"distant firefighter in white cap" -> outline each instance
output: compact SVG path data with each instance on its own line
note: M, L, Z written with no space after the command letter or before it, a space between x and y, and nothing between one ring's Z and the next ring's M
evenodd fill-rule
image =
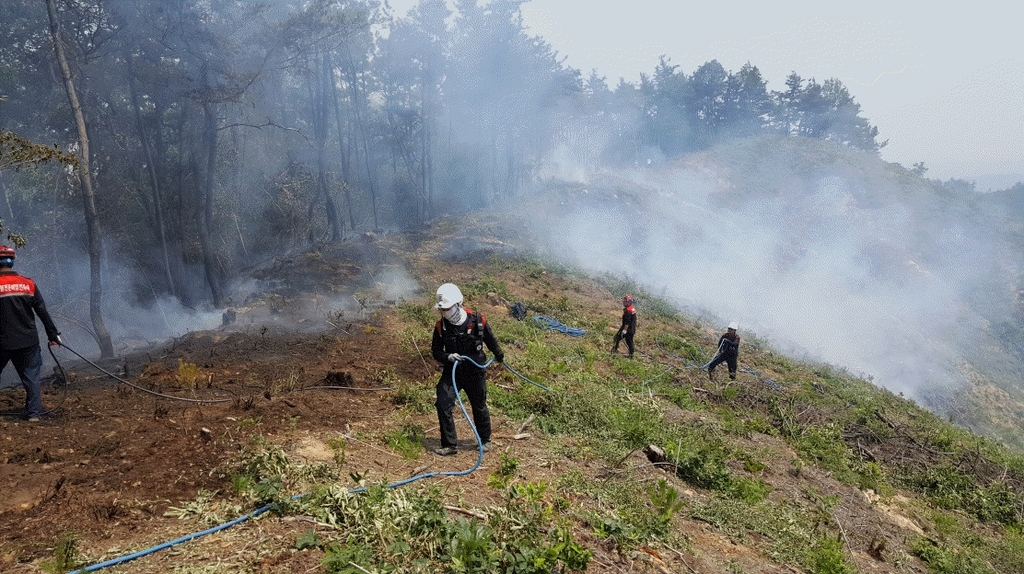
M723 362L727 363L730 380L735 380L736 376L738 359L738 353L740 345L740 337L737 332L738 326L738 322L734 321L728 325L727 332L722 335L719 340L717 353L713 359L707 365L709 379L711 379L714 371L717 366Z

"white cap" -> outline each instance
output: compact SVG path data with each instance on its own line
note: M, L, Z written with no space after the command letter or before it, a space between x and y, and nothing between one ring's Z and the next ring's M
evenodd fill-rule
M435 309L448 309L463 302L463 296L459 288L455 285L451 283L444 283L437 289Z
M729 323L728 328L730 329L737 330L739 325L738 326L738 322L734 321L733 321Z

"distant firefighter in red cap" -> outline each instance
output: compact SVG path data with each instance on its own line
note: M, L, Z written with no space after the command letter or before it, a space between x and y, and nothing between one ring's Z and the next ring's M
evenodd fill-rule
M634 337L637 326L637 315L634 303L634 299L632 295L628 294L623 297L623 311L621 325L614 337L613 341L614 343L613 352L618 352L620 342L624 340L628 348L628 357L632 358L635 350L634 341Z

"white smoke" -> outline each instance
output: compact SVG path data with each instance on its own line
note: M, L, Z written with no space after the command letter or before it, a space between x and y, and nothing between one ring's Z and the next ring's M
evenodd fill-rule
M929 389L956 387L964 381L960 369L969 346L976 345L988 322L972 308L970 296L976 285L1000 273L986 239L953 214L943 214L935 203L939 198L898 188L872 189L861 179L826 174L812 179L783 173L787 186L750 193L738 190L728 181L680 167L637 170L603 187L603 194L592 181L587 192L565 200L569 205L540 221L537 232L546 237L553 254L593 272L622 274L694 311L717 314L724 326L729 320L787 350L803 352L819 360L871 377L887 388L917 398Z

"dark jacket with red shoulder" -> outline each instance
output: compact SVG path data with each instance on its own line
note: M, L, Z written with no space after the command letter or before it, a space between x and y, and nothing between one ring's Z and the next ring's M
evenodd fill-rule
M0 350L15 350L31 347L40 343L35 321L36 316L42 321L48 341L55 341L60 334L47 310L43 299L33 279L22 276L10 269L0 269Z
M490 328L485 317L482 313L475 313L466 307L467 319L460 325L454 325L444 317L436 322L433 334L431 348L433 358L444 365L446 370L451 368L451 364L448 360L448 354L457 353L471 359L479 364L484 364L486 357L484 351L484 347L490 350L498 362L503 362L504 355L496 338Z
M637 327L637 313L634 305L631 304L623 308L622 323L619 331L629 334L635 334Z

